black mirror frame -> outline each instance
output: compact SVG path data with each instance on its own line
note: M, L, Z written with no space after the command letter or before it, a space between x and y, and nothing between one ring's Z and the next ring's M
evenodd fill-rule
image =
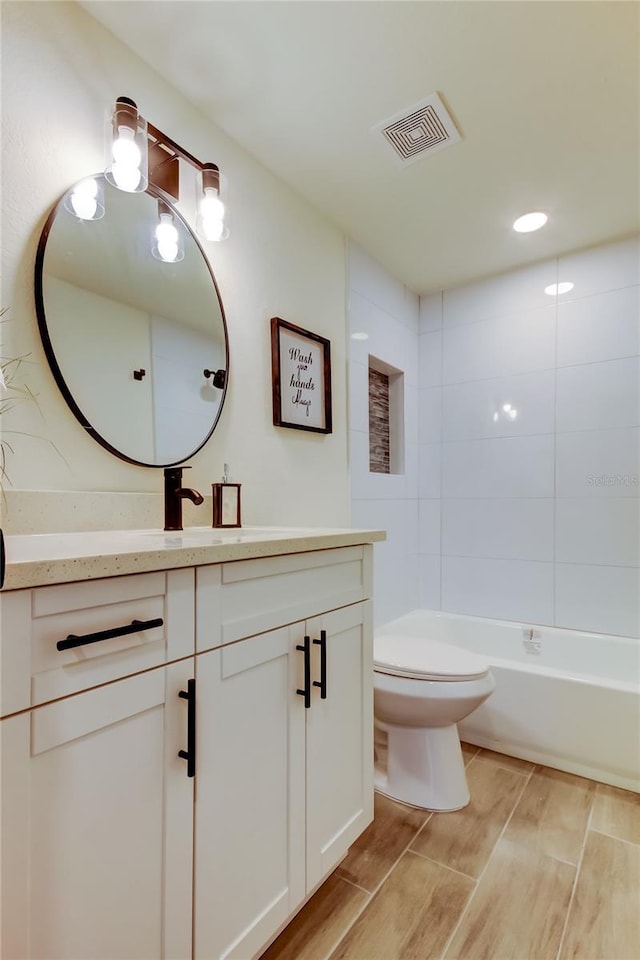
M51 229L68 190L59 197L48 216L41 233L36 254L34 274L35 306L39 331L49 366L58 387L72 413L87 433L105 449L120 459L138 466L161 469L182 463L194 456L210 439L219 421L226 397L229 381L229 343L227 323L222 298L210 263L199 240L189 224L173 204L167 194L150 183L145 192L155 198L168 203L174 215L194 240L208 269L219 305L225 340L225 365L226 375L219 406L210 431L196 448L180 459L169 463L148 463L134 459L120 451L98 432L85 416L76 402L65 380L55 355L46 321L46 313L44 304L43 275L44 260L47 243ZM93 175L96 179L104 175L101 173Z

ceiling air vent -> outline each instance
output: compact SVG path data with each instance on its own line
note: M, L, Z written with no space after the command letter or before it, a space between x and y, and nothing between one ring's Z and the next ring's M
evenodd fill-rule
M382 134L385 141L393 150L393 154L403 167L427 155L434 153L461 140L461 136L438 94L434 93L418 103L386 120L373 128L373 132Z

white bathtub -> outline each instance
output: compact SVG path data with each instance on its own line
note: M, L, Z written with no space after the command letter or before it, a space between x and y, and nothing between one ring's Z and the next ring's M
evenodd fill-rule
M397 633L435 638L484 655L496 680L496 690L481 707L458 725L461 739L476 745L628 789L640 792L640 640L422 610L417 610L378 628L377 633Z

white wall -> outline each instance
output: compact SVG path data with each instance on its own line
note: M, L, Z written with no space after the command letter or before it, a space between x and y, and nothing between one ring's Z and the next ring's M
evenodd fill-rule
M349 291L349 333L361 332L369 335L367 340L349 340L350 466L353 525L387 530L387 541L375 546L375 567L374 612L376 624L382 623L417 607L419 594L418 531L418 438L417 428L419 309L418 298L354 245L350 245L348 263ZM404 372L404 473L396 474L369 473L368 399L368 366L369 354Z
M228 178L229 241L207 247L225 306L230 339L231 369L228 396L219 426L210 442L193 460L189 483L205 492L229 462L233 479L243 482L243 518L246 523L343 524L348 521L345 325L346 321L344 240L338 231L219 130L82 9L71 3L13 2L2 5L2 176L3 220L2 305L10 307L11 322L2 325L2 355L31 354L24 378L38 397L44 420L31 403L20 404L10 417L3 415L3 436L16 442L7 469L15 490L154 492L162 490L162 472L130 465L110 455L88 437L67 408L50 375L38 335L33 302L33 267L38 239L49 209L74 181L103 168L103 117L118 95L131 95L144 115L197 156L217 162ZM269 318L275 314L331 339L334 434L328 437L272 427ZM10 429L49 439L58 452L45 441L9 433ZM192 212L182 204L182 212L193 222Z
M603 246L422 299L420 317L420 551L423 572L420 605L459 613L635 636L640 633L640 488L639 247L634 240ZM566 279L576 284L571 293L554 299L544 294L545 286ZM507 403L518 412L514 420L502 409Z

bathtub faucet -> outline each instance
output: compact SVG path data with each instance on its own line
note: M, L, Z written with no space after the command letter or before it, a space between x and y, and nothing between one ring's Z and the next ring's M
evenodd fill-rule
M182 499L188 499L196 505L202 504L204 498L199 492L191 488L182 488L182 470L190 467L169 467L164 469L164 483L165 531L178 531L183 529L182 520Z

